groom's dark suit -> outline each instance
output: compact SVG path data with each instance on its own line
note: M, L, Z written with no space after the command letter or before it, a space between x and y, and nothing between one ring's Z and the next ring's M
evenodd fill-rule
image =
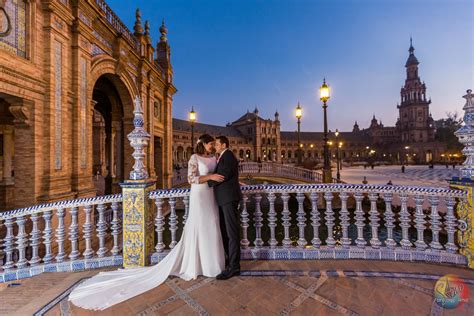
M214 187L214 192L219 209L220 217L220 224L223 240L225 252L229 260L229 269L235 269L240 270L240 231L238 207L241 196L238 167L238 162L233 153L228 149L221 154L217 166L216 173L224 176L224 182L208 181L209 187Z

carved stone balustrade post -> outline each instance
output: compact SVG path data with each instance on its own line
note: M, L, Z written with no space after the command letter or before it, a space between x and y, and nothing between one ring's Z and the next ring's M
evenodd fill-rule
M299 238L297 242L298 246L298 247L303 248L305 247L307 243L304 232L306 226L305 222L306 222L304 207L303 202L304 204L305 197L303 193L298 192L296 198L297 198L298 206L297 219L298 223L297 225L299 229Z
M243 193L242 196L242 203L241 222L242 232L241 247L246 248L248 247L250 243L248 239L248 231L249 223L248 225L249 219L249 214L247 210L247 204L248 198L247 194Z
M370 213L370 224L372 232L372 237L370 241L371 246L374 248L379 248L381 245L381 241L379 240L378 233L378 227L380 226L379 221L379 214L377 208L377 204L378 194L376 193L370 193L369 196L370 203L371 205L369 215Z
M332 192L325 192L324 197L326 201L326 208L325 217L328 234L328 236L326 242L327 246L331 248L335 246L336 242L334 238L334 235L333 228L335 224L335 220L334 213L332 206L333 195Z
M314 248L319 248L321 244L321 241L319 237L320 217L319 218L320 213L317 207L318 199L318 193L314 192L311 192L310 197L312 210L311 211L311 225L313 228L313 238L311 242Z
M275 202L276 198L275 194L272 192L268 194L269 205L268 220L268 225L270 229L270 237L269 244L271 248L275 248L278 244L277 239L276 241L275 229L277 225L277 218L276 216L277 214L275 210Z
M255 247L259 248L263 246L263 241L261 237L261 232L263 217L262 219L263 214L261 210L261 202L262 198L261 194L256 194L255 197L255 206L254 219L255 235L255 239L254 243Z

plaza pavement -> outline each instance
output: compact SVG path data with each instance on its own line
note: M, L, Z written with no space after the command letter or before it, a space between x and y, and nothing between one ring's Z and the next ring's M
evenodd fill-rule
M347 183L358 184L362 183L364 176L366 176L369 184L386 184L390 179L394 185L434 186L437 187L450 187L446 179L450 179L454 176L458 176L460 166L456 166L454 170L451 165L447 168L443 165L435 165L433 169L429 169L427 165L410 165L406 166L405 173L401 173L401 165L395 165L393 166L376 166L372 170L369 166L365 169L362 167L343 167L340 173L341 175L341 180ZM336 177L336 171L333 169L333 176Z
M169 278L167 282L154 289L101 312L93 312L75 307L66 300L70 290L82 280L99 272L93 271L70 273L45 273L31 279L13 282L13 286L4 286L0 288L0 315L37 315L42 308L45 315L242 315L471 315L474 308L474 272L465 268L419 263L411 263L353 260L323 260L319 261L307 260L301 261L242 261L242 276L223 281L203 277L187 282L177 278ZM468 302L458 309L452 310L443 309L434 302L433 290L437 279L449 273L457 275L464 280L469 290Z

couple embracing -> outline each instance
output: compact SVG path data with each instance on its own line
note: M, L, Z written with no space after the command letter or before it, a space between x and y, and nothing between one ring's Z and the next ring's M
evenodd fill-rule
M238 207L241 196L238 169L238 161L229 148L229 140L224 136L220 136L215 139L207 134L200 136L196 146L195 153L190 158L188 165L188 181L191 186L189 205L189 214L180 240L164 259L155 266L125 269L108 272L102 272L81 284L70 293L69 300L74 304L85 309L102 310L159 286L170 276L177 276L185 280L196 279L199 275L224 280L240 274L240 236ZM214 154L214 150L220 156L217 160Z

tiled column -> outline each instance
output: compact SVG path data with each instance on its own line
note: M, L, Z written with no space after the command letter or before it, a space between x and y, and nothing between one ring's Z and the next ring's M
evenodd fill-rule
M121 184L122 188L123 202L123 263L124 267L132 267L149 265L150 257L153 251L154 227L153 207L152 200L148 198L149 192L155 188L155 182L150 179L145 163L146 161L146 150L150 137L149 133L142 127L145 125L140 97L136 97L133 123L134 127L133 131L127 135L131 146L134 150L132 155L134 159L134 164L128 180Z

